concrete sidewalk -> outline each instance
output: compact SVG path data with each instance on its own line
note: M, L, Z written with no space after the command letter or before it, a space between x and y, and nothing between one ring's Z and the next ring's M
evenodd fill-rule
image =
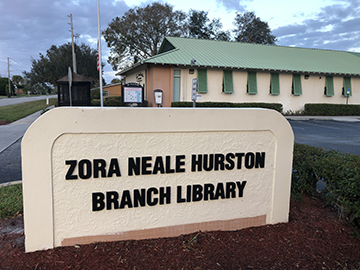
M0 153L1 153L21 138L24 134L30 125L41 115L41 111L32 114L26 117L14 122L7 125L1 125L0 128L0 138L1 136L0 145Z
M335 121L350 122L360 122L360 116L285 116L286 119L289 120L299 121L314 120L324 121L329 120Z

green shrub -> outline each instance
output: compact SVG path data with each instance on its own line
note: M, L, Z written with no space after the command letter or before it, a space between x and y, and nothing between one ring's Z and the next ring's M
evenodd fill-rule
M316 170L320 181L327 187L322 192L326 199L328 204L336 206L340 217L360 227L360 157L356 155L342 153L335 151L331 151L327 152L324 152L322 156L318 161L316 165Z
M91 106L97 107L100 106L100 99L92 99L91 102Z
M282 104L278 103L240 103L220 102L196 102L196 107L207 107L212 108L216 107L223 108L242 108L246 107L259 108L263 108L272 109L282 113L283 108ZM171 106L174 107L192 107L194 103L190 102L172 102Z
M94 89L90 91L90 96L91 100L101 99L100 98L100 89Z
M350 104L352 105L340 104L317 104L313 103L315 104L305 104L305 115L314 116L360 116L360 105L356 105Z
M116 107L120 107L122 103L121 102L121 97L119 96L115 96L117 97L109 97L105 98L104 102L104 106Z
M122 107L121 98L121 96L116 96L112 97L108 97L104 99L103 106L106 107ZM91 106L94 106L99 107L100 105L100 99L92 99L91 102ZM148 106L148 102L149 101L145 100L143 106L143 107L147 107Z
M315 195L316 191L316 187L318 180L315 174L315 166L316 162L323 153L323 149L302 144L295 143L294 148L293 161L292 184L292 194L303 193L309 196Z
M299 144L295 144L294 148L292 182L292 187L291 191L294 198L299 198L299 194L315 195L316 191L316 186L318 182L322 183L325 187L321 192L328 204L336 207L340 217L360 227L360 157L356 155L343 153L336 151L326 151L320 148Z

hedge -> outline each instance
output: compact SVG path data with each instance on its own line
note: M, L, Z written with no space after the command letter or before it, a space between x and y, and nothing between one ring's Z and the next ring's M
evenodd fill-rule
M278 103L240 103L220 102L196 102L196 107L208 107L215 108L213 107L230 108L241 108L248 107L263 108L272 109L282 113L283 109L283 108L282 104ZM191 107L193 106L193 102L172 102L171 107Z
M103 105L106 107L122 107L121 101L121 97L119 96L115 96L113 97L108 97L104 99ZM92 99L91 102L91 106L100 106L100 99ZM148 102L149 101L145 100L143 106L143 107L147 107L148 106Z
M315 104L305 104L305 115L314 116L360 116L360 105L356 105L350 104L351 105L339 104L319 104L313 103Z
M120 107L121 105L121 97L119 96L115 96L117 97L108 97L104 99L103 104L106 107ZM91 106L100 106L100 99L92 99L91 102Z
M349 222L354 224L360 228L360 157L356 155L343 153L336 151L327 151L323 149L300 144L295 144L294 148L292 182L292 196L295 198L300 198L302 194L313 195L317 193L316 187L318 182L325 187L320 191L328 204L334 206L338 211L339 216Z

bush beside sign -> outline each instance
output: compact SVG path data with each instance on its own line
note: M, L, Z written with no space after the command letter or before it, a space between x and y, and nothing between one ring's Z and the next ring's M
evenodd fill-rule
M278 112L262 109L173 109L131 108L57 108L45 114L31 126L24 137L22 144L25 228L26 242L26 252L60 246L105 241L167 237L203 230L230 230L288 221L292 157L293 135L290 125Z

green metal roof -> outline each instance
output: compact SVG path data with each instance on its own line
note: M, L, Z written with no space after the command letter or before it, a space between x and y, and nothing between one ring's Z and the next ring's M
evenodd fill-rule
M339 75L343 75L360 76L360 54L352 52L300 48L269 45L265 45L207 40L170 37L166 37L161 46L158 55L146 59L139 64L147 63L167 65L191 66L191 60L195 58L196 62L194 68L200 67L229 68L235 69L256 70L287 72L312 73ZM122 74L127 73L124 71L119 73Z

